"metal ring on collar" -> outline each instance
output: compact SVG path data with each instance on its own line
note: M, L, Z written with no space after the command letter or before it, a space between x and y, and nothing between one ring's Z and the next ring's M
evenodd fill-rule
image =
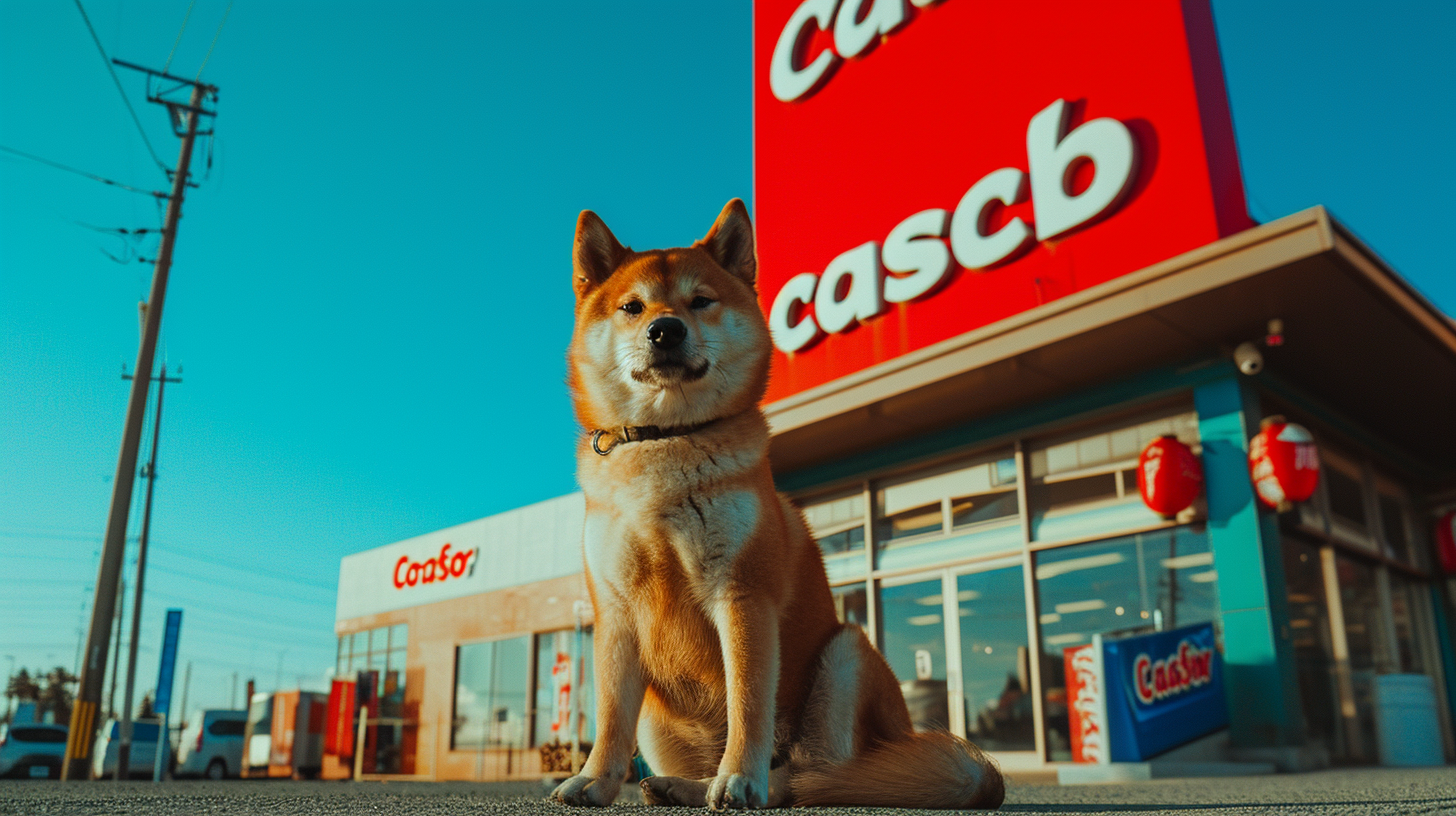
M616 436L611 436L611 442L604 450L600 444L602 438L610 434L604 430L597 430L592 433L591 442L592 449L599 455L606 456L620 441Z

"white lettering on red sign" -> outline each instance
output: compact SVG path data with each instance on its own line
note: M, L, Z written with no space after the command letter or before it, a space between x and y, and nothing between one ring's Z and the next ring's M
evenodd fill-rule
M789 18L777 41L770 63L770 87L776 98L784 102L792 102L810 93L825 83L841 61L860 56L876 41L900 28L906 21L905 0L805 0ZM812 35L811 24L820 31L833 31L833 47L820 52L806 62L807 41ZM915 7L928 7L938 0L910 0Z
M452 544L446 543L441 548L437 556L431 557L422 562L414 562L406 555L399 558L393 570L393 583L396 589L445 581L451 578L459 578L473 570L473 561L479 550L473 549L450 553Z
M1087 646L1075 652L1071 659L1075 677L1076 694L1071 703L1073 710L1073 720L1078 727L1079 756L1073 759L1083 762L1101 762L1106 748L1104 737L1105 725L1102 721L1103 693L1101 679L1098 675L1096 654L1093 646Z
M953 212L933 208L912 214L891 230L882 244L871 241L845 251L830 261L822 274L802 273L790 279L778 292L768 314L774 345L787 354L804 348L825 333L836 333L886 312L889 305L930 295L948 280L952 270L951 257L966 270L982 270L1014 259L1034 242L1056 238L1111 211L1124 200L1137 173L1137 145L1128 126L1113 118L1096 118L1068 131L1071 107L1060 98L1031 118L1026 137L1029 172L1010 167L994 170L971 186ZM991 233L985 231L992 206L1011 206L1027 200L1029 190L1033 207L1034 227L1017 216ZM1073 172L1083 162L1091 162L1095 171L1089 187L1074 195L1069 188ZM820 7L811 0L799 9Z
M1178 645L1176 652L1166 658L1155 660L1145 653L1138 654L1134 662L1134 675L1135 691L1139 700L1146 704L1187 692L1211 681L1212 649L1198 647L1188 640L1182 640Z

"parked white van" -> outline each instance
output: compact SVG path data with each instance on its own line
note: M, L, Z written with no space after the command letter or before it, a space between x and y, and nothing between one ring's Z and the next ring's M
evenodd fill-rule
M220 779L239 776L242 760L247 712L243 710L212 709L195 712L180 736L175 776L200 776L210 779Z
M128 771L123 778L137 777L152 778L154 768L160 721L156 719L138 719L132 721L132 740L128 763ZM98 734L93 752L92 778L112 778L116 777L120 739L120 721L112 717Z

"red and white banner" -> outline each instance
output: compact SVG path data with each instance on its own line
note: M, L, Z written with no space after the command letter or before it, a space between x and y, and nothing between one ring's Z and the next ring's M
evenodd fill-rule
M1106 763L1111 760L1106 709L1107 702L1101 643L1095 643L1064 649L1064 660L1070 743L1073 762Z
M557 652L551 675L553 691L553 717L550 728L552 735L559 738L568 736L571 707L572 683L572 661L570 655L564 652Z

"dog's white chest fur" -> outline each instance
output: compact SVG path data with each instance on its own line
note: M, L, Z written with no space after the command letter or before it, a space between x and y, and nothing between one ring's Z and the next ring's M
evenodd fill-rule
M587 514L584 539L586 559L595 579L620 588L633 545L648 536L669 544L691 580L701 588L710 591L722 585L737 554L752 537L762 518L761 500L753 490L736 487L704 488L699 469L664 468L651 470L631 480L604 479L598 484L606 490L594 490L595 484L585 486L592 505L605 509Z

